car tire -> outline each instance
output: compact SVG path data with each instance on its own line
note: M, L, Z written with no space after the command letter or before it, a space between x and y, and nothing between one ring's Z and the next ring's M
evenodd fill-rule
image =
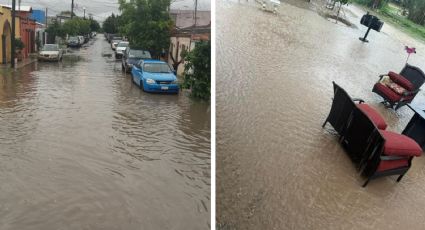
M140 88L143 89L141 90L145 92L145 88L142 80L140 80Z

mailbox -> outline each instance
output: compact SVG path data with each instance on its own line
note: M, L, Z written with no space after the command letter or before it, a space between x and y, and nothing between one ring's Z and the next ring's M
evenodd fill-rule
M368 13L365 15L363 15L360 21L361 24L367 27L369 27L374 30L380 32L381 29L384 23L378 18L375 16Z
M368 29L364 37L359 39L364 42L368 42L368 40L366 38L370 30L372 29L378 32L382 29L384 23L378 18L376 16L369 14L369 12L366 13L368 14L363 15L360 21L361 24L367 27L368 27Z

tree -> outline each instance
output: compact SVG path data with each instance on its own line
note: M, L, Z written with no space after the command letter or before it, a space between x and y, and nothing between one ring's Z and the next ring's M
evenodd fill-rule
M79 18L73 18L73 19L66 21L63 25L63 30L65 34L76 36L74 35L85 35L90 33L91 32L90 23L92 23L88 20L86 20Z
M338 21L339 16L342 5L345 5L349 3L351 1L349 0L337 0L334 2L339 2L339 7L337 12L336 21Z
M112 15L107 18L104 22L102 26L104 32L112 34L118 33L118 20L119 18L112 13Z
M96 31L96 32L100 30L100 26L98 22L92 18L89 18L90 28L91 31Z
M201 42L197 43L195 49L185 55L185 59L187 62L185 66L184 76L184 80L182 84L182 88L191 89L191 96L205 100L210 100L211 71L211 48L210 41L206 42Z
M407 18L414 22L421 25L424 25L425 21L425 1L421 0L405 0L403 1L403 5L405 5L408 10L409 13Z
M57 36L60 37L64 37L65 35L63 28L59 22L58 21L54 21L54 23L48 26L47 30L46 28L47 36L48 43L54 43Z
M162 54L164 50L168 50L170 39L170 32L172 24L172 21L169 15L168 9L170 4L170 0L119 0L120 8L122 13L118 21L119 23L119 31L123 34L128 37L131 45L134 48L149 50L154 57L158 57Z

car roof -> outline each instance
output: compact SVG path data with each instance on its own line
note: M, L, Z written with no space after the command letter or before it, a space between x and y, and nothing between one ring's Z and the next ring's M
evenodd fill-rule
M165 63L166 65L166 62L160 60L156 60L151 59L147 60L143 60L144 63Z

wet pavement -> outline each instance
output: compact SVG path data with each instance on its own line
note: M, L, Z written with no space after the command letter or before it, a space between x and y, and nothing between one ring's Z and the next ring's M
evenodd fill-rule
M0 78L0 229L9 230L42 229L46 230L103 229L209 229L210 223L210 109L208 104L191 100L183 93L176 95L147 94L132 83L130 76L121 73L121 64L110 57L103 57L102 53L111 52L109 45L101 35L90 45L68 53L61 63L33 63L14 72L2 72Z
M371 92L373 85L378 79L378 75L393 70L399 72L404 65L407 55L404 49L405 45L418 47L418 54L411 56L409 63L425 69L425 46L385 23L381 34L371 30L369 37L370 43L361 43L358 38L364 35L367 29L360 25L361 10L352 6L348 8L347 16L356 26L350 27L332 22L321 16L303 1L283 1L277 15L261 11L254 1L220 0L217 4L217 152L217 229L375 229L423 229L425 225L425 157L414 159L412 167L400 183L395 182L397 175L371 181L366 188L360 187L365 180L358 175L354 165L340 146L331 127L320 128L330 109L332 94L332 80L344 87L352 97L361 97L383 115L389 125L388 130L401 132L413 114L406 106L395 112L380 104L381 98ZM425 95L423 89L413 102L425 105Z

